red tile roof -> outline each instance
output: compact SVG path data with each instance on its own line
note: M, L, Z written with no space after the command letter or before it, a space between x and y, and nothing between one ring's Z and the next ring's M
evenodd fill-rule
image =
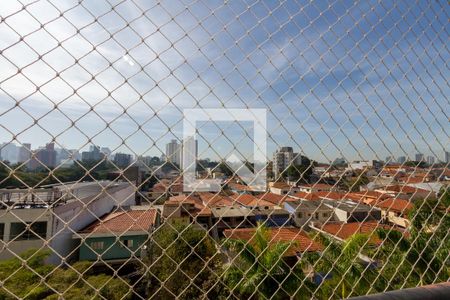
M401 213L408 213L412 208L413 210L413 205L408 201L403 199L393 198L389 198L387 199L382 201L376 204L375 205L375 206L384 210L388 210Z
M207 216L211 215L211 211L208 207L204 205L202 201L198 196L194 195L176 195L178 196L173 196L168 199L164 204L165 205L176 205L174 206L185 204L190 204L194 206L193 210L188 212L193 216L199 215L202 216Z
M249 186L237 183L228 183L228 187L229 187L236 190L245 191L254 191Z
M292 186L284 182L273 182L270 187L281 189L289 189L293 188Z
M87 227L82 230L81 233L112 233L119 234L124 233L130 231L143 231L148 232L149 229L155 224L157 215L157 209L149 209L147 210L140 210L121 212L115 212L108 214L104 216L99 220L93 223Z
M282 242L296 242L285 254L285 256L294 256L298 252L309 252L318 251L323 249L322 245L319 244L311 240L308 236L303 230L296 228L288 228L284 227L282 228L273 228L267 229L269 233L271 243ZM255 234L256 228L240 228L238 229L226 229L224 232L225 237L235 239L245 240L251 243L253 238Z
M385 186L387 187L383 188L384 190L393 192L409 194L420 193L431 193L431 192L424 189L413 187L405 185L392 185L390 186Z
M371 234L378 228L391 229L395 228L392 226L381 224L375 221L369 221L367 222L341 223L330 223L322 225L320 229L324 231L341 239L345 240L357 233L368 234L372 236L371 237L371 242L377 244L382 243L375 234L371 235Z
M276 205L280 205L284 203L285 201L294 200L288 196L284 195L280 195L268 192L260 195L257 195L258 198L263 200L268 201Z
M373 205L385 199L389 198L389 196L383 193L374 191L363 191L361 192L351 192L347 194L346 198L356 202L359 202L370 205Z
M250 205L254 200L254 196L253 196L249 194L234 194L230 196L232 199L242 204L243 205Z
M204 205L208 206L209 207L215 207L232 206L234 203L233 199L230 198L230 197L212 193L206 192L200 192L202 193L198 193L198 195L202 201Z

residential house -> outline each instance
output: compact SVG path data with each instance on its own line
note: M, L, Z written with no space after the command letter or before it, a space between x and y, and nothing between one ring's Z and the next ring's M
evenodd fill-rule
M81 239L79 251L79 260L96 261L102 263L120 261L139 258L147 247L149 236L160 225L160 213L156 208L140 207L134 210L112 212L104 216L90 225L73 235L73 239L79 240Z
M293 221L296 226L303 228L308 226L310 222L314 222L325 223L334 220L334 213L332 208L324 204L319 201L309 201L300 199L293 201L285 201L284 206L285 210L289 212Z
M227 186L233 193L242 194L255 194L260 193L255 191L252 188L246 185L239 183L233 182L229 182L228 184L227 182Z
M299 185L299 191L302 192L310 193L315 192L330 192L339 190L336 187L332 185L320 183L316 183L314 184L305 184Z
M219 207L215 207L211 209L213 227L211 231L214 237L218 237L223 235L224 230L238 228L247 228L256 226L255 216L251 208L244 207L240 205L232 205L234 206Z
M235 194L231 196L236 202L244 207L251 209L253 214L253 218L256 222L260 221L264 222L268 226L285 226L291 223L290 219L290 215L283 207L263 199L263 196L259 197L247 194L241 195ZM266 196L265 198L271 198Z
M344 200L336 201L324 199L321 202L325 205L333 209L335 220L346 223L355 222L360 222L372 220L381 220L381 211L368 205L354 202L350 200Z
M268 192L261 194L255 196L259 198L259 199L264 200L270 202L275 205L282 207L284 202L289 201L296 200L289 195L280 195Z
M394 198L399 198L411 201L414 201L419 199L436 198L436 193L432 191L420 188L407 185L390 185L381 188L375 189L375 191L386 194Z
M194 194L190 195L183 195L173 196L168 200L164 203L163 208L162 215L165 222L181 222L187 224L195 223L207 229L212 226L211 216L212 216L210 208L205 205L198 195Z
M279 195L288 195L293 194L299 191L300 190L296 187L287 183L283 182L270 182L269 184L269 188L270 192Z
M163 202L169 197L174 196L181 195L183 192L183 181L177 180L166 179L162 179L153 186L148 193L148 200L152 202L154 201Z
M373 205L381 210L382 219L396 225L406 228L410 225L410 221L408 217L408 213L413 209L413 205L408 201L403 199L393 198L389 198L375 204Z
M375 191L362 191L358 192L354 192L348 193L346 197L351 200L353 201L362 203L373 206L374 204L379 202L385 199L389 198L389 195Z

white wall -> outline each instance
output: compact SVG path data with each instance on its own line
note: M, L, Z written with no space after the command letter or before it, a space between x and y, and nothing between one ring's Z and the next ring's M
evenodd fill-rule
M5 224L5 244L0 250L0 259L6 259L11 258L30 248L42 248L46 243L42 240L19 241L8 242L11 222L26 222L47 221L47 240L50 247L53 252L48 261L57 264L61 262L61 257L69 257L75 254L78 241L72 239L73 234L95 221L99 218L112 210L114 206L130 206L135 204L134 186L127 184L121 184L108 190L108 194L105 193L99 196L91 196L76 200L71 200L67 204L58 206L53 209L38 208L16 209L8 212L4 211L0 211L1 217L0 222Z

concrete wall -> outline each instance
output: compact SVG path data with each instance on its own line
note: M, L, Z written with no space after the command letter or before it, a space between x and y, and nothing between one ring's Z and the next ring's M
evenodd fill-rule
M20 240L15 240L10 237L11 223L30 222L47 222L47 230L46 237L51 236L51 228L52 212L46 209L18 209L8 212L0 210L1 217L0 218L0 223L4 223L4 235L3 240L4 244L0 242L0 260L8 259L14 257L14 254L18 255L24 251L31 248L46 248L44 239Z
M52 230L53 234L51 245L55 252L64 257L68 256L73 259L76 253L73 251L78 245L76 240L72 240L72 235L98 219L102 216L109 212L116 206L128 206L135 205L134 186L128 185L108 190L108 194L105 193L99 196L92 196L80 199L82 201L74 201L63 206L59 206L54 209L55 213L58 217L53 218ZM59 263L60 259L56 255L52 255L51 260L52 263ZM66 223L69 228L63 228Z
M0 222L5 224L4 244L0 251L0 259L6 259L11 258L31 248L46 248L47 246L53 251L48 260L48 263L59 264L62 258L76 258L78 242L72 239L72 235L112 210L114 206L129 206L135 204L134 187L129 184L120 184L107 190L109 193L98 194L94 192L94 196L90 196L75 200L71 200L66 204L58 206L54 208L34 208L16 209L9 211L4 210L0 211ZM37 222L39 221L47 221L47 228L46 241L42 240L14 241L9 241L10 223L15 222Z

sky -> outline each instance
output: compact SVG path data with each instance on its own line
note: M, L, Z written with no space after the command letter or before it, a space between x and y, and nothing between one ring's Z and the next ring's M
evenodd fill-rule
M450 151L449 138L450 89L449 84L449 6L443 1L308 1L157 1L56 0L38 1L21 1L7 0L0 5L0 142L31 143L34 149L52 140L65 149L87 149L91 143L107 147L116 152L126 152L138 155L161 155L168 141L183 137L183 108L262 108L267 110L267 153L269 158L279 146L292 146L296 151L318 161L330 161L339 156L348 160L383 159L388 156L413 155L420 152L443 159L444 151ZM224 158L234 151L247 158L252 156L253 130L251 122L220 124L211 120L198 128L199 150L203 157Z

